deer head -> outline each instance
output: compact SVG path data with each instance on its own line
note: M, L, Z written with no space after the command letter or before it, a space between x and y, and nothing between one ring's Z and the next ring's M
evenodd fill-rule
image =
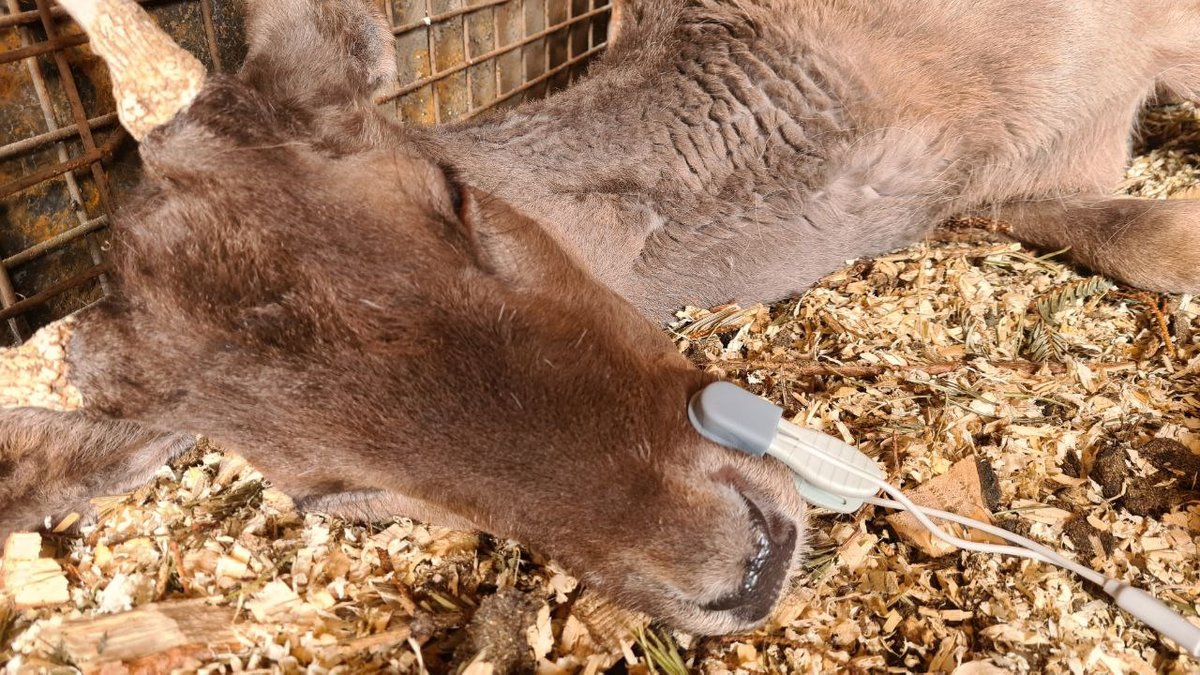
M165 429L202 433L247 457L301 503L395 494L413 517L446 516L537 547L618 600L697 633L743 630L766 618L803 548L803 508L785 468L753 459L705 441L687 423L687 399L711 379L690 366L656 327L592 276L534 221L468 184L371 105L371 92L392 77L391 35L362 1L260 0L252 6L250 57L237 78L210 74L162 33L132 0L64 0L112 71L121 122L141 141L144 182L113 233L120 292L80 319L70 347L72 376L91 412Z

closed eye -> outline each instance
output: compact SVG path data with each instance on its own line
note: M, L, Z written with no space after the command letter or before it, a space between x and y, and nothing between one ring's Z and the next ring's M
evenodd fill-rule
M439 167L445 178L446 186L454 213L461 218L464 204L464 190L459 176L456 169L442 163Z

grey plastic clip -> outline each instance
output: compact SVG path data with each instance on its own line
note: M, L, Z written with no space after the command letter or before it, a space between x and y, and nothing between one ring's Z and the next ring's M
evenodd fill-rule
M702 436L716 443L759 457L767 453L775 437L783 413L782 409L735 385L727 382L716 382L695 393L688 406L689 418L696 429Z

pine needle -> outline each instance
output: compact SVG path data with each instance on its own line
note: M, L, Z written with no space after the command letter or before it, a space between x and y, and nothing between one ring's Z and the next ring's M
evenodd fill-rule
M646 657L647 666L651 673L657 674L661 672L665 675L688 675L689 671L673 639L668 635L659 635L654 629L638 627L635 636L638 643Z
M1048 360L1063 361L1069 355L1070 344L1061 332L1058 316L1061 312L1089 298L1099 296L1114 288L1114 284L1103 277L1091 277L1071 283L1038 296L1031 304L1033 321L1026 334L1024 351L1032 361L1042 363Z

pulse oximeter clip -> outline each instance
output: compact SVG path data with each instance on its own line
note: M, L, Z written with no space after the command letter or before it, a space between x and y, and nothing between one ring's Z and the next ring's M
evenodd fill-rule
M699 434L716 443L757 457L772 456L793 470L800 495L812 505L843 513L854 513L865 503L909 512L934 536L961 549L1022 557L1063 567L1100 586L1121 607L1188 651L1194 657L1200 657L1200 628L1149 594L1122 581L1108 578L1034 541L1001 528L955 514L916 505L897 488L888 483L878 463L849 444L821 432L802 428L783 419L782 409L728 382L716 382L699 391L689 403L689 418ZM999 537L1015 546L981 543L965 540L944 531L931 518L949 521ZM880 490L892 499L875 496Z

